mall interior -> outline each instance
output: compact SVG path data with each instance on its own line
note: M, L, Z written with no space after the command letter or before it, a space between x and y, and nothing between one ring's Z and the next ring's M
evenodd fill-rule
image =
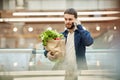
M53 66L55 65L55 62L50 61L49 59L44 56L44 46L42 45L42 41L39 37L40 34L47 29L53 29L57 31L57 32L61 32L65 30L64 19L64 10L68 8L73 8L77 10L78 12L78 19L81 23L84 28L90 32L94 40L94 43L90 46L86 48L86 57L88 69L86 70L78 70L79 76L78 75L78 80L120 80L120 67L119 69L120 63L120 53L119 55L120 49L120 42L119 44L120 38L120 0L0 0L0 80L64 80L65 76L65 70L53 70Z

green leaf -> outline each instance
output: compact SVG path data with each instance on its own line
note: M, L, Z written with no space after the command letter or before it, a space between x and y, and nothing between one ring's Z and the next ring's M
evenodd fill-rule
M39 38L41 38L43 45L46 46L49 39L50 40L57 38L61 38L62 39L63 38L63 34L61 34L54 30L47 30L45 31L39 35Z

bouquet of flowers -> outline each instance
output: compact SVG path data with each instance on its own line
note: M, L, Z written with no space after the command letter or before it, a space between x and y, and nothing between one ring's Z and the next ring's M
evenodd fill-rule
M65 52L65 42L63 34L61 34L54 30L48 30L44 31L41 35L40 33L39 38L41 38L43 45L45 48L46 51L47 49L48 53L49 54L54 57L52 57L52 58L48 56L48 59L52 61L59 61L63 59Z

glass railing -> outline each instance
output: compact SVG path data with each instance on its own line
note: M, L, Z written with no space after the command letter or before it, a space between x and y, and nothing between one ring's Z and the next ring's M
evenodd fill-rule
M48 60L44 55L44 50L28 49L0 49L0 80L29 80L27 79L34 80L46 80L57 79L64 80L64 76L65 72L64 70L52 70L52 66L53 67L55 63ZM116 78L119 74L119 51L114 49L88 49L86 52L87 63L88 65L88 70L79 70L79 79L82 80L88 80L86 79L95 80L100 80L104 78L106 80L115 80ZM50 79L47 79L48 78Z
M28 49L0 49L0 71L21 71L26 70L24 71L28 70L26 71L35 70L49 70L53 68L51 67L53 67L55 63L48 60L44 55L44 50ZM117 64L116 62L117 58L116 58L119 53L117 53L117 50L113 49L95 49L91 50L91 48L89 51L89 48L86 52L86 56L87 60L88 68L90 70L103 69L101 70L108 69L113 69L115 68Z

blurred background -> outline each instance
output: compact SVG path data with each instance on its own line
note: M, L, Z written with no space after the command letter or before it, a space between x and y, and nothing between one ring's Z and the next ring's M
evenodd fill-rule
M39 40L39 36L45 29L50 28L57 30L58 32L62 32L65 28L64 26L64 22L63 13L65 9L70 8L75 8L78 12L78 18L81 22L84 27L89 31L94 39L94 43L92 46L88 47L87 48L86 54L88 66L88 70L83 70L79 71L80 73L79 79L84 80L90 79L93 80L102 80L100 79L109 80L119 80L120 71L119 66L120 62L119 61L120 53L119 55L120 49L120 0L0 0L0 80L24 80L28 79L32 80L36 80L40 79L45 80L58 79L63 80L64 76L64 71L52 71L52 68L54 64L54 62L50 62L46 57L45 59L43 52L44 52L42 44L40 38ZM48 78L45 77L47 76Z

